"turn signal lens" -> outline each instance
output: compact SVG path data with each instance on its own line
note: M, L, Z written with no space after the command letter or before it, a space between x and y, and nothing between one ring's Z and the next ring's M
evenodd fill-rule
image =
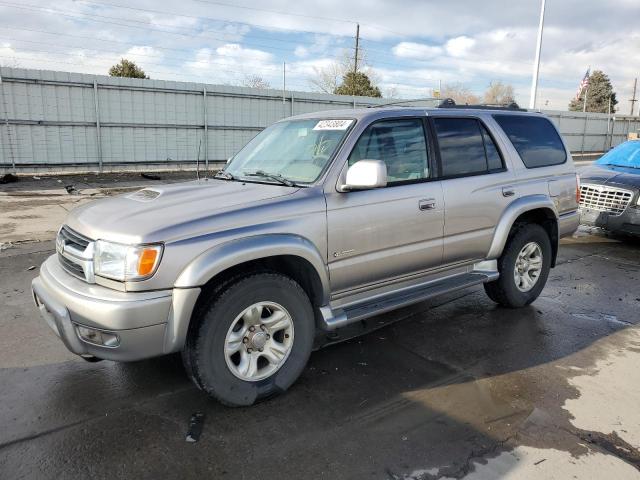
M152 273L154 270L158 256L158 249L154 248L149 248L143 250L140 254L138 265L137 272L139 276L146 276Z
M577 204L580 204L581 197L580 184L580 179L579 174L576 173L576 200Z

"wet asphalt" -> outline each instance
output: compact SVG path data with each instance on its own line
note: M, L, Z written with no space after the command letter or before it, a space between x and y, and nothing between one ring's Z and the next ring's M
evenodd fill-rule
M31 301L29 286L39 264L53 251L53 242L28 243L0 251L0 479L133 478L354 478L403 479L462 478L481 463L519 446L561 450L577 459L596 451L640 468L633 446L617 447L615 437L600 438L609 432L585 431L574 426L564 403L581 395L571 381L576 369L587 369L617 346L617 336L640 322L640 241L585 233L562 242L560 258L541 297L529 307L518 310L503 309L492 303L478 287L375 318L342 335L370 332L315 352L301 378L285 395L249 408L229 409L208 398L187 380L177 355L123 365L111 362L88 363L68 353L39 317ZM202 433L195 444L185 441L191 415L203 413Z

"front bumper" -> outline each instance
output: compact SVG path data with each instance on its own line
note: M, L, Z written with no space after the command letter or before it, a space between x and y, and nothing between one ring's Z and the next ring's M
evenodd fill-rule
M44 320L70 351L75 354L119 361L133 361L165 354L180 350L184 344L192 310L201 289L173 289L149 292L122 292L85 282L72 276L62 269L54 254L42 264L39 276L32 281L32 289L35 302ZM99 345L85 340L78 334L78 327L86 327L117 336L118 341L112 346Z
M580 209L580 223L584 225L595 226L613 232L640 236L640 208L632 206L628 206L622 214L616 215L612 215L606 212L588 209L584 207Z

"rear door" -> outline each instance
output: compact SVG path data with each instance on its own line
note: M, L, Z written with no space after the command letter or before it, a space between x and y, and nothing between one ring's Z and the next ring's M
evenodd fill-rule
M515 198L515 187L510 184L514 179L513 173L506 168L504 157L498 146L496 141L483 121L471 116L439 116L432 118L431 123L438 148L441 176L445 205L445 216L443 258L445 264L452 264L485 258L489 250L497 224L505 208Z
M424 118L403 117L376 121L364 130L349 156L349 166L362 159L381 159L387 164L388 182L387 187L369 190L344 192L331 191L327 193L328 257L332 290L337 293L358 288L374 287L384 282L417 273L438 265L442 262L442 239L444 220L444 207L441 183L434 179L433 153L429 153Z

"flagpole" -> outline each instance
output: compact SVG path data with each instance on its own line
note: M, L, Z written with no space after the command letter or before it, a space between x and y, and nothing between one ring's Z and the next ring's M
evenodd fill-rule
M535 60L534 63L532 83L531 88L530 101L529 108L534 109L536 104L537 88L539 73L541 49L542 43L543 28L544 24L545 4L545 0L541 0L541 7L539 25L537 40Z
M588 84L585 90L584 100L583 105L583 113L586 112L586 106L588 93L589 87L589 85Z
M588 92L590 84L590 80L589 82L590 76L590 65L589 65L586 76L587 80L587 85L586 85L584 98L583 105L583 113L586 112L586 107Z

